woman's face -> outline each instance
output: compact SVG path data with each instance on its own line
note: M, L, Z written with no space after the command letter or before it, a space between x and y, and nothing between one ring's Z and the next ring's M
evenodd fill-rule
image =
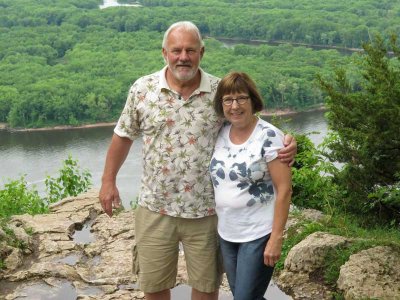
M244 92L235 92L237 93L225 94L222 98L222 105L225 118L232 124L232 126L240 128L244 128L252 123L253 119L252 101L248 93Z

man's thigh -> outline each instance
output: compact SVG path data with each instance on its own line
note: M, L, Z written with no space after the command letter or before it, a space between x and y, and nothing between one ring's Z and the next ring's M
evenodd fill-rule
M176 218L171 217L152 212L145 208L139 207L136 211L135 217L136 249L134 249L134 258L136 255L136 260L134 263L136 267L136 272L139 276L139 288L146 293L152 293L157 292L174 287L176 282L178 255L179 251L178 247L179 243L176 228Z
M180 219L179 231L184 250L189 280L189 284L198 291L206 293L210 293L216 291L221 283L222 273L222 264L218 244L217 230L216 229L217 219L215 215L197 219Z

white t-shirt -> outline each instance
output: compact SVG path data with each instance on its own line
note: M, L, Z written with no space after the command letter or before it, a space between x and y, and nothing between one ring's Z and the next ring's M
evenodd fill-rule
M283 148L283 133L273 125L263 120L259 119L251 135L245 143L238 145L234 144L230 141L229 134L231 126L228 122L221 129L218 136L214 152L209 168L214 188L216 205L216 212L218 216L218 233L225 240L233 242L247 242L257 239L270 233L272 229L275 201L275 193L272 181L266 164L277 157L279 149Z

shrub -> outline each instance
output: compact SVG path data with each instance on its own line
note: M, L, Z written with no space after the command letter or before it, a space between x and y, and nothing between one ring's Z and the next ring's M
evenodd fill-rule
M313 143L307 135L295 135L298 145L298 152L293 169L293 174L292 178L293 182L293 188L292 201L295 206L306 208L312 208L320 210L325 210L329 208L331 199L335 191L336 187L332 181L332 178L330 174L335 169L333 164L325 161L320 152L316 148Z
M47 207L38 193L34 188L30 189L29 188L24 176L22 176L16 180L9 180L5 185L4 189L0 190L0 217L4 218L12 215L29 213L27 214L35 214L44 213L47 211Z
M68 196L75 196L81 193L86 191L90 188L91 184L91 175L88 170L80 171L77 160L75 160L69 155L67 159L63 163L63 167L59 171L59 177L55 178L48 176L45 181L46 188L47 192L47 200L49 204L54 203Z
M48 176L45 181L47 193L45 198L41 197L35 187L29 188L24 175L15 180L10 180L5 184L4 189L0 190L0 218L5 218L13 215L22 214L38 214L47 212L49 204L56 202L68 196L74 196L86 191L91 185L91 174L86 170L81 171L76 160L70 156L63 162L63 166L59 171L59 177L55 178Z

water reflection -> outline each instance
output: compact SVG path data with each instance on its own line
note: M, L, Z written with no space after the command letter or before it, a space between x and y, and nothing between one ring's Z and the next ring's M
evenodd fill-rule
M88 244L95 241L95 237L91 231L91 227L94 221L95 220L91 220L89 221L84 223L80 229L77 224L73 235L72 236L73 241L78 244Z
M72 266L76 265L80 259L80 256L76 254L72 254L65 257L61 258L55 261L58 263L65 264Z
M307 133L314 144L317 145L321 144L327 132L327 124L324 111L314 111L312 112L305 112L291 115L287 116L278 117L278 122L282 122L282 125L277 126L285 130L290 130L296 133L300 133L304 134ZM266 119L271 120L271 116Z
M99 5L100 10L101 9L104 9L110 7L126 6L127 7L139 7L143 6L139 4L121 4L117 2L119 1L111 0L104 0L102 5Z
M271 282L265 295L263 296L268 300L291 300L292 298L281 291L271 279ZM187 285L183 284L184 285L179 285L175 287L175 288L171 290L171 299L190 299L191 291L191 287ZM231 293L220 290L218 299L221 300L233 300L233 297Z
M75 289L71 283L64 280L60 280L58 285L53 286L43 283L33 283L30 285L22 287L24 288L17 289L18 297L13 299L27 299L53 300L57 299L64 300L73 300L77 299L77 294Z

